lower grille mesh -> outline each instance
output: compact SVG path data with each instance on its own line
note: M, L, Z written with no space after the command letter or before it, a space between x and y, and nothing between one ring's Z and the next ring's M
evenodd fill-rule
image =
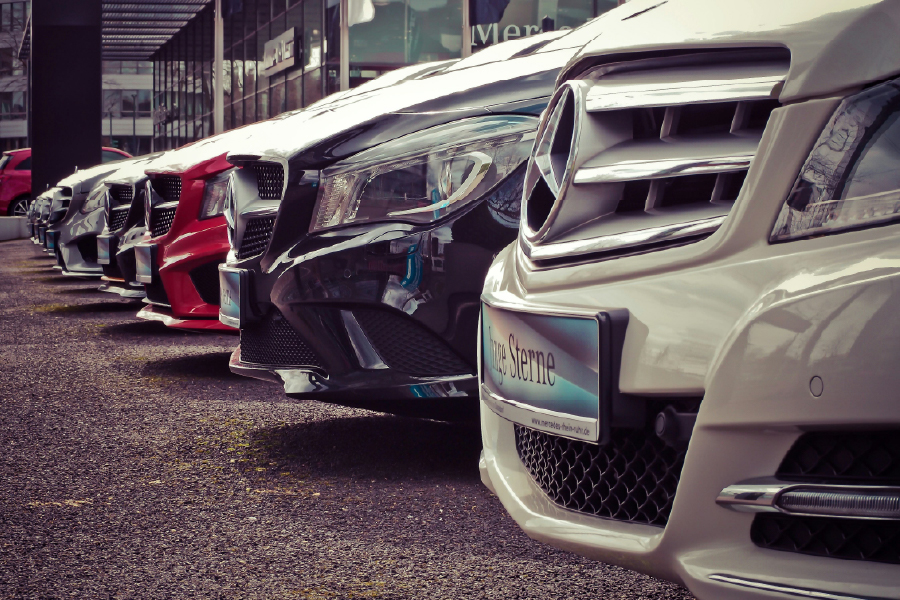
M277 309L273 309L262 320L241 326L240 335L241 360L247 363L277 366L306 366L323 367L322 363L316 354Z
M125 224L130 210L130 206L115 208L111 210L109 226L109 232L115 232L122 228Z
M474 373L474 369L455 353L441 338L408 317L385 310L375 309L354 309L353 313L368 338L383 361L392 369L408 374L420 376L436 376Z
M856 483L875 484L900 484L900 431L826 432L805 432L794 444L777 471L777 477L789 480L813 480L852 484Z
M173 222L177 206L163 208L153 208L151 215L151 231L153 239L164 235L169 231Z
M76 243L79 251L83 259L87 262L96 263L98 259L97 240L97 235L88 235L78 239Z
M751 528L751 539L758 546L768 549L833 558L900 564L900 523L893 521L864 520L790 516L774 514L756 515Z
M564 438L515 424L516 447L520 458L531 476L552 501L565 508L587 514L615 520L664 526L668 521L684 461L685 451L678 451L664 444L656 435L640 430L613 430L610 442L604 446Z
M268 245L272 234L276 217L272 216L269 217L251 219L247 223L237 253L237 259L243 259L248 258L262 253Z
M164 286L159 277L155 277L151 283L144 285L147 301L152 304L170 307L170 303Z

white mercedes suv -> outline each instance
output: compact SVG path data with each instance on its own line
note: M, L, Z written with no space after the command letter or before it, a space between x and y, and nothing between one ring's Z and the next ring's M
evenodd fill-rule
M483 439L482 478L529 536L568 550L684 584L699 598L900 598L900 223L900 1L816 0L633 0L581 28L587 44L562 72L539 129L526 176L519 239L496 256L482 295L479 371Z

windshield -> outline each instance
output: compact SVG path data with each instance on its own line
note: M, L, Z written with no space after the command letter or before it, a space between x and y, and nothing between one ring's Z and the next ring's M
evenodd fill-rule
M11 158L11 155L7 154L3 154L0 158L0 170L6 169L5 168Z

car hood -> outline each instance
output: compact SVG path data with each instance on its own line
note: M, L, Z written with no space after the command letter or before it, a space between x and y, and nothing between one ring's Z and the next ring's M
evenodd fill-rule
M243 143L232 148L228 158L237 162L263 157L283 159L302 169L318 168L365 149L425 128L468 117L496 112L522 112L538 114L552 91L558 72L585 41L575 30L567 35L561 32L506 42L451 65L430 76L404 80L394 85L362 93L343 96L329 103L280 116L263 123Z
M593 22L583 27L582 33L596 33L560 77L567 78L583 61L627 53L647 53L689 48L696 49L763 47L787 47L791 53L791 66L779 99L783 102L826 95L885 79L900 72L900 3L896 0L865 0L852 2L845 0L755 0L751 2L723 2L719 0L634 0L605 14L602 23Z
M57 185L60 187L71 187L74 193L86 193L102 178L118 170L128 166L142 159L126 159L121 161L116 161L105 163L89 168L81 170L61 180Z
M109 174L101 183L106 184L120 184L131 185L136 182L140 181L146 177L145 170L152 169L155 164L163 160L167 152L160 152L143 156L138 160L133 161L114 172Z

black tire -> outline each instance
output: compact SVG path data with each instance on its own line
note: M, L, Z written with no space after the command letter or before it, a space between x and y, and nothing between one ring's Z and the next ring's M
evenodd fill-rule
M8 216L27 216L28 210L29 198L26 197L22 197L15 200L9 205L8 212Z

